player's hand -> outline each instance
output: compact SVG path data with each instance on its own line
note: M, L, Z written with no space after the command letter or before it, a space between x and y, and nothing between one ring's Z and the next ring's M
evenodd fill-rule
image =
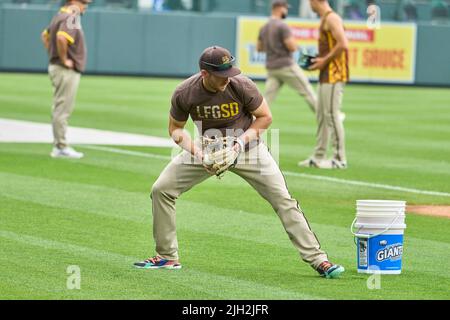
M237 163L237 159L240 153L244 148L244 143L240 138L230 137L213 138L203 137L202 145L203 151L202 163L208 173L214 174L220 179L226 171Z
M241 138L237 138L232 148L233 150L239 154L240 152L244 151L245 147L245 143L244 142Z
M212 175L215 175L215 172L212 167L213 163L211 164L207 163L209 159L205 159L204 152L203 154L202 150L197 150L195 154L194 155L195 158L200 161L207 172Z
M74 69L74 64L73 60L69 59L66 59L64 62L64 66L69 69Z
M307 69L312 70L321 70L325 68L326 64L325 58L319 57L318 57L311 60L313 64Z
M242 150L243 152L241 145L239 143L235 143L233 147L232 148L235 152L240 153Z

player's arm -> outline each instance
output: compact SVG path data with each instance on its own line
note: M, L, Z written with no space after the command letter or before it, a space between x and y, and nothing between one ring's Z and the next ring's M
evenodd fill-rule
M297 51L297 44L293 36L289 36L283 40L283 42L286 48L291 52Z
M258 139L267 128L271 125L272 121L272 115L269 107L265 99L263 99L262 103L256 110L251 113L255 118L255 119L249 128L239 137L243 141L244 145L254 140Z
M185 125L186 125L186 121L178 121L174 119L170 114L169 117L169 124L168 128L169 130L169 134L175 143L185 150L192 154L192 155L197 156L201 161L202 157L202 150L196 146L192 140L189 135L184 129Z
M336 41L336 44L330 52L324 57L320 57L313 59L313 65L309 69L311 70L322 69L326 66L335 58L341 54L344 50L348 50L348 41L346 37L342 21L340 17L336 14L330 14L327 20L328 27L333 37Z
M257 52L262 52L266 51L264 49L263 37L263 33L262 29L260 29L257 40L256 48Z
M49 36L48 29L44 29L44 30L41 34L41 40L45 48L48 50L49 46Z
M259 52L264 52L264 48L263 43L262 41L258 39L256 49Z
M348 41L345 35L343 24L341 19L336 13L330 16L328 21L328 25L333 37L336 41L336 45L334 47L330 52L325 58L327 63L329 62L341 54L344 50L348 50Z
M68 58L68 53L67 55L69 43L69 42L74 39L67 39L68 35L67 34L58 32L56 38L56 43L58 55L60 60L67 68L72 69L74 68L74 64L72 60Z

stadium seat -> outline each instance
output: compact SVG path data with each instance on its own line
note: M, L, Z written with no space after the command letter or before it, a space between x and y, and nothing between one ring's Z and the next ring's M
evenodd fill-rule
M438 0L432 2L432 7L431 14L432 22L439 23L445 23L449 22L449 9L447 3L444 1Z
M406 21L416 21L418 18L417 8L413 0L409 0L407 1L406 1L403 7L405 18Z
M362 12L360 6L360 1L354 0L350 0L345 4L344 9L344 18L352 20L361 20L365 18L365 16Z

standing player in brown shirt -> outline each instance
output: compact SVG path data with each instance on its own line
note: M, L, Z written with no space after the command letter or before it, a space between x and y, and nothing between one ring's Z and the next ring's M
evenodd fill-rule
M297 50L297 45L288 25L282 21L287 16L289 5L285 0L276 0L272 2L272 14L269 21L260 29L257 44L257 51L266 53L266 62L267 76L265 94L265 98L270 106L284 82L305 98L312 111L315 112L317 100L316 95L308 79L304 73L294 60L291 54Z
M43 43L49 54L49 62L48 71L52 85L54 89L52 115L52 124L54 140L54 146L50 156L57 157L74 158L78 159L83 157L83 153L76 151L67 144L66 135L68 120L73 110L81 73L85 70L86 58L86 49L84 35L80 21L80 17L86 10L89 4L93 0L68 0L66 3L52 19L49 26L42 33L41 38Z
M348 54L348 41L345 34L342 20L339 15L332 10L327 0L310 0L311 7L321 18L321 23L319 29L319 56L314 60L310 70L320 70L318 92L318 101L316 114L318 127L316 137L316 145L313 156L303 161L299 162L299 166L343 169L347 168L347 163L345 147L345 138L343 124L340 117L344 85L349 79ZM334 151L332 159L326 160L326 156L330 134L331 132L331 138Z
M303 260L309 264L323 276L329 278L336 278L344 271L343 267L330 263L326 254L320 248L320 244L312 231L296 200L291 197L282 174L277 164L270 154L266 145L260 141L260 134L270 126L272 119L270 109L254 83L248 78L240 74L240 70L233 66L234 58L227 49L215 46L205 49L199 60L200 72L190 77L179 85L172 96L169 120L169 132L172 138L184 151L177 156L168 164L152 187L153 236L156 244L156 255L134 265L139 268L154 269L162 268L173 269L180 269L176 231L176 219L175 202L180 195L211 176L210 169L204 160L204 152L201 141L192 140L184 128L189 117L193 120L202 138L214 135L225 137L233 136L239 138L233 147L239 154L236 165L229 170L244 179L265 199L270 203L278 215L289 237Z

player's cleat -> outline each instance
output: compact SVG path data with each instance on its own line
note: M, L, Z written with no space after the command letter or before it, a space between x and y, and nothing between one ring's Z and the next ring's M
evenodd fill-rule
M152 269L181 269L181 264L176 260L170 260L164 259L158 256L154 256L143 261L134 263L135 268Z
M319 168L320 166L319 161L315 160L312 158L308 158L308 159L298 162L298 166L301 167Z
M346 168L346 164L335 159L331 160L323 159L325 160L317 160L313 158L308 158L308 159L298 162L298 166L301 167L317 168L322 169L337 169L337 168L341 169Z
M334 159L332 159L331 162L331 168L334 169L346 169L347 167L347 163L345 161L341 161Z
M306 167L324 169L346 169L347 167L347 163L345 162L334 159L328 160L316 160L312 158L310 158L299 162L298 165L300 167Z
M323 261L316 270L320 275L321 276L326 278L329 279L339 278L341 274L345 271L345 268L342 266L330 263L329 261Z
M83 157L84 155L83 153L75 151L73 148L69 147L67 147L60 149L56 147L55 146L50 154L51 157L56 158L68 158L79 159Z

